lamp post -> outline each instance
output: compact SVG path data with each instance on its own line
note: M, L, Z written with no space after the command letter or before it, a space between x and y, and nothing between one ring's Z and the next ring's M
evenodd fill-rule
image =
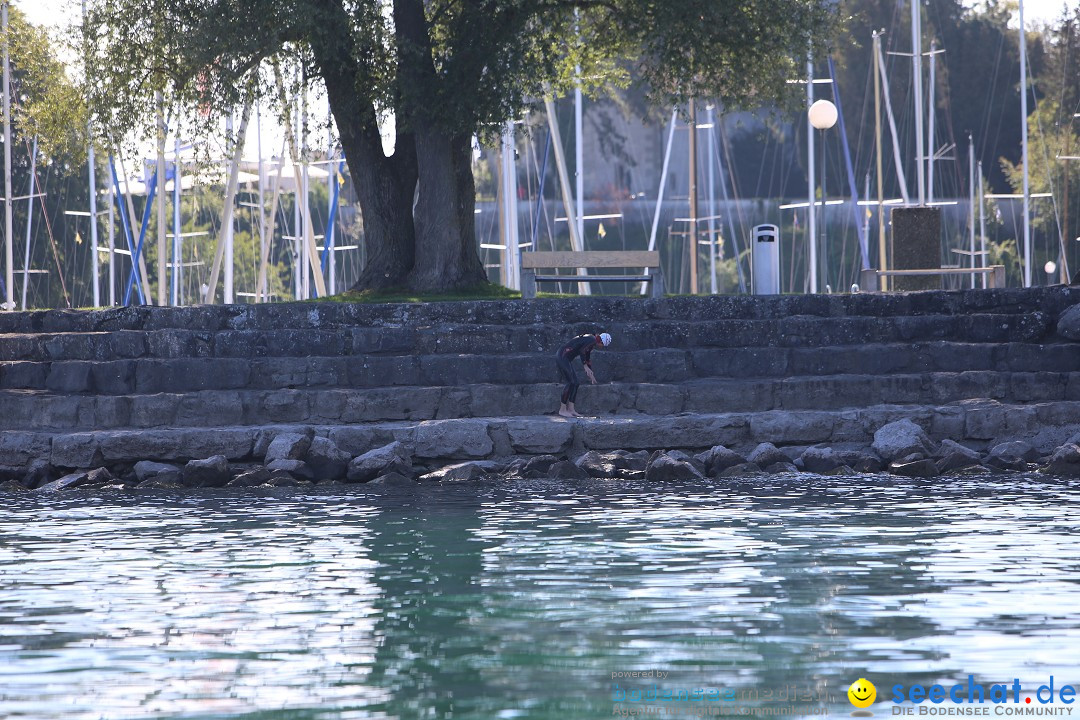
M822 99L813 103L808 110L808 118L810 123L814 128L824 131L834 126L838 118L837 108L832 102ZM811 237L809 243L809 270L812 278L811 287L817 288L817 247L818 241L816 237ZM822 146L821 179L822 196L821 200L822 208L819 235L824 236L824 218L825 197L824 192L825 180L824 143L824 137L822 137ZM811 207L810 212L816 212L815 208Z

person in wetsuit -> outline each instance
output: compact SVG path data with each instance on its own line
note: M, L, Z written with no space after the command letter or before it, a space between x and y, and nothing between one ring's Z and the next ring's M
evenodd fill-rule
M609 346L612 341L611 335L607 333L587 334L575 337L562 345L556 354L556 361L558 369L567 382L562 394L559 415L566 417L582 417L576 411L574 405L579 384L572 362L576 358L580 356L587 376L592 384L596 384L596 379L591 367L591 353L595 348Z

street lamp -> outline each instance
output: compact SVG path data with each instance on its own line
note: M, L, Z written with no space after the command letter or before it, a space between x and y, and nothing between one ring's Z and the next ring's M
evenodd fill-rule
M838 112L836 107L831 101L822 99L814 102L808 110L808 120L814 128L824 131L834 126L838 118ZM822 136L821 169L821 198L822 210L820 216L819 233L824 239L825 203L825 151L824 136ZM817 275L817 250L818 238L812 238L810 243L809 264L812 277ZM816 212L815 208L811 207L810 212ZM811 284L817 286L816 282Z

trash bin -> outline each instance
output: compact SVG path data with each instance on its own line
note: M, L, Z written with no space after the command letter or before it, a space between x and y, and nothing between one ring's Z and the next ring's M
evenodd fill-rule
M753 227L752 275L753 279L752 288L754 295L780 294L779 239L779 228L775 225L763 224Z

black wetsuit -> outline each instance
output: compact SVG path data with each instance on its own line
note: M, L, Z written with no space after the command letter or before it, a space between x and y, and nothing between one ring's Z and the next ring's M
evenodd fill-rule
M587 334L575 337L561 346L556 355L557 366L566 381L566 385L562 395L561 401L564 405L575 401L579 383L571 361L580 356L584 365L591 369L591 352L600 340L597 335Z

